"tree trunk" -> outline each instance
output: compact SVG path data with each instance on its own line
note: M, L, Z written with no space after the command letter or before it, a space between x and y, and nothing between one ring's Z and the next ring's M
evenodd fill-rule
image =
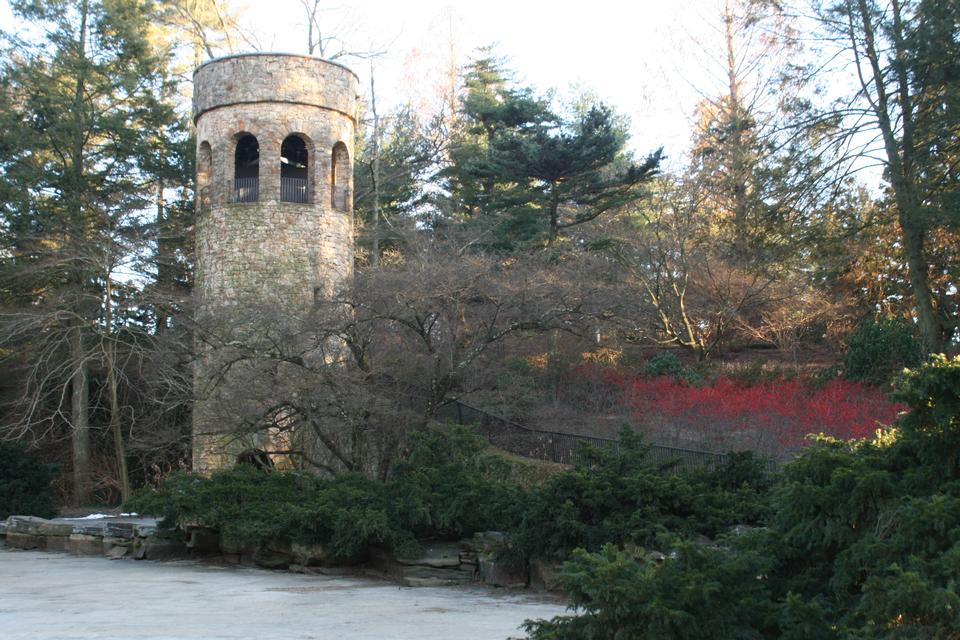
M899 104L902 133L901 140L897 138L890 109L891 98L886 87L886 75L881 67L881 55L876 44L876 30L866 0L858 0L857 9L863 36L864 53L871 68L872 82L876 97L872 104L884 142L891 186L893 190L908 268L910 283L924 344L929 353L943 350L943 328L937 315L929 285L928 264L924 251L925 231L918 186L913 138L914 120L909 81L903 61L906 44L902 28L899 2L893 2L894 13L893 28L890 32L894 50L894 71ZM851 46L857 51L858 40L851 20L850 30Z
M370 82L371 92L371 106L373 118L373 213L372 265L375 269L379 264L380 247L379 243L380 195L380 173L379 118L377 110L373 66L371 62L371 78Z
M121 408L119 404L117 372L116 367L116 342L113 335L112 283L108 274L106 279L105 319L107 338L105 349L105 359L107 374L111 429L114 443L115 458L117 466L118 482L120 488L122 501L125 502L130 498L131 492L121 421Z
M89 425L88 420L89 384L87 362L85 357L82 333L82 329L77 325L70 336L71 359L73 363L73 374L71 380L71 407L73 466L73 503L78 506L89 503L91 491L91 455Z

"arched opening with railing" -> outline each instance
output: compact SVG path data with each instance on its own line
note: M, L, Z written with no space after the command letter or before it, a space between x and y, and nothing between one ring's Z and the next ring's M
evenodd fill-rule
M309 152L306 141L300 136L296 134L291 134L284 139L281 146L280 187L280 200L284 202L305 203L310 202L309 175Z
M349 153L346 146L343 142L338 142L333 146L331 164L331 207L336 210L347 211L351 209L350 177L351 171Z
M210 185L212 181L212 154L211 145L206 141L202 141L199 146L197 158L196 177L196 195L199 205L199 209L203 211L208 209L210 205Z
M237 141L235 152L235 163L233 193L233 202L257 202L259 194L259 143L254 135L242 134Z

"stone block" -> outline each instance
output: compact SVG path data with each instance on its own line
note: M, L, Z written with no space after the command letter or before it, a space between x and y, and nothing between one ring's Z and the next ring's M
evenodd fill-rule
M71 553L82 555L102 555L104 551L103 546L103 540L101 536L95 536L75 533L70 535L67 544L67 550Z
M105 550L105 555L111 559L120 559L128 556L128 555L132 557L130 546L119 545L115 545Z
M69 536L46 536L46 551L68 552L68 548Z
M143 559L159 561L181 559L188 556L188 550L183 541L175 539L163 538L154 536L144 540L142 547L142 555Z
M72 524L72 533L99 537L104 535L106 531L106 523L102 521L93 520L95 521L79 521Z
M303 566L321 566L331 562L335 559L326 548L320 544L307 544L293 543L291 546L291 554L296 563Z
M451 568L446 568L422 566L405 566L400 576L400 582L406 586L415 587L430 587L449 586L470 583L473 579L472 572Z
M525 568L501 562L496 561L488 557L481 557L479 565L479 576L481 581L492 586L514 588L522 588L526 586L528 582L528 576Z
M47 541L46 536L40 536L31 534L8 531L6 538L6 543L8 547L27 550L33 549L37 549L41 550L46 549Z
M287 569L292 563L291 554L267 548L258 548L252 557L254 563L261 567L269 569Z
M129 522L112 522L108 521L106 525L106 531L105 535L115 538L132 539L135 535L136 524Z
M41 536L68 536L72 533L73 527L72 523L59 522L31 516L12 516L7 519L7 529L8 533L17 533Z

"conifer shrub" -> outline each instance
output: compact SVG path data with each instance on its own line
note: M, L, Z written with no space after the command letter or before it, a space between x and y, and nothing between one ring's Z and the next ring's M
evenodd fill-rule
M643 374L648 377L667 377L687 382L689 384L698 384L703 381L703 377L695 371L684 366L673 352L665 351L651 357L644 363Z
M846 353L844 357L844 377L849 380L869 383L875 385L885 385L890 383L902 369L920 365L923 360L923 349L915 334L915 328L899 318L885 317L863 323L848 337Z
M217 530L225 541L242 546L284 542L325 545L333 556L346 560L358 558L371 546L400 544L403 535L390 513L389 502L382 485L353 473L326 480L304 472L263 472L250 465L241 464L205 477L191 473L174 474L167 479L159 490L143 490L127 503L126 508L142 513L163 516L162 525L168 528L179 526L202 526Z
M0 442L0 520L5 519L11 515L29 515L47 518L56 516L55 495L50 483L56 478L58 470L57 465L45 464L26 454L21 446L14 442Z
M458 426L439 431L425 431L414 434L412 450L408 457L396 466L386 486L399 525L416 538L438 538L457 539L484 530L511 530L519 523L525 504L525 490L507 480L513 476L508 460L485 452L487 443L472 430Z
M324 545L334 558L352 561L363 557L370 547L408 548L421 538L460 538L487 529L509 529L515 526L524 505L524 489L506 482L508 461L484 452L484 441L465 427L452 427L441 432L415 433L408 457L398 465L384 484L356 474L346 474L330 479L303 472L263 472L250 465L241 465L206 476L190 473L172 474L159 489L144 489L126 504L127 509L163 517L163 527L202 526L217 530L224 540L243 546L283 542Z
M736 524L758 525L766 519L765 498L771 483L765 463L749 453L732 456L727 464L694 473L675 473L666 465L651 464L647 459L648 448L637 434L625 428L620 434L620 448L585 448L578 463L569 471L557 474L531 493L524 515L512 538L514 552L524 557L567 558L574 549L599 550L605 545L649 547L664 533L714 536Z

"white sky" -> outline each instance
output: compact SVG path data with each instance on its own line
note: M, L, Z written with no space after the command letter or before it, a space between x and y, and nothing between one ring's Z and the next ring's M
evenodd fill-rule
M694 55L694 39L710 39L718 0L549 1L541 0L354 0L348 3L329 1L320 20L334 33L342 35L349 50L380 49L387 53L374 61L379 103L386 107L430 90L430 62L446 58L451 32L461 63L479 46L494 45L496 52L508 58L520 81L541 91L555 89L562 95L574 86L590 91L631 119L633 130L632 148L642 154L664 145L675 163L688 143L690 118L698 97L692 86L707 90L710 80L704 73L704 55ZM300 0L232 0L241 11L243 24L253 33L259 50L305 53L307 37L305 13ZM343 59L361 78L363 94L369 92L369 60ZM0 29L14 29L7 0L0 0Z
M388 0L322 0L321 22L325 29L340 36L349 50L384 50L386 54L374 60L378 101L382 112L390 106L431 94L442 61L448 60L451 35L460 64L464 64L479 45L494 45L495 52L505 57L521 83L535 88L539 93L554 88L562 97L574 87L588 91L631 119L633 150L642 155L663 145L667 153L666 169L680 166L690 138L692 116L701 94L716 96L723 88L717 52L721 45L720 0ZM306 16L301 0L229 0L241 15L241 23L254 39L250 47L242 45L237 49L306 53L307 41ZM362 94L369 94L370 61L346 58L340 60L360 75ZM0 0L0 30L15 30L7 0Z
M663 145L676 161L689 140L689 120L698 98L690 83L703 87L706 79L690 50L694 39L709 38L717 0L598 0L574 2L559 0L477 0L454 2L447 0L357 0L344 4L327 3L331 9L323 16L333 30L344 34L348 49L387 49L387 55L375 61L378 100L388 104L418 89L404 69L412 51L419 50L423 56L443 57L451 30L463 61L479 46L494 44L496 51L508 58L520 81L542 91L552 88L563 93L575 85L586 89L631 118L634 133L633 148L642 153ZM300 0L247 0L246 20L257 32L261 49L306 52L305 15ZM361 76L366 94L369 81L369 61L349 60L345 62Z

